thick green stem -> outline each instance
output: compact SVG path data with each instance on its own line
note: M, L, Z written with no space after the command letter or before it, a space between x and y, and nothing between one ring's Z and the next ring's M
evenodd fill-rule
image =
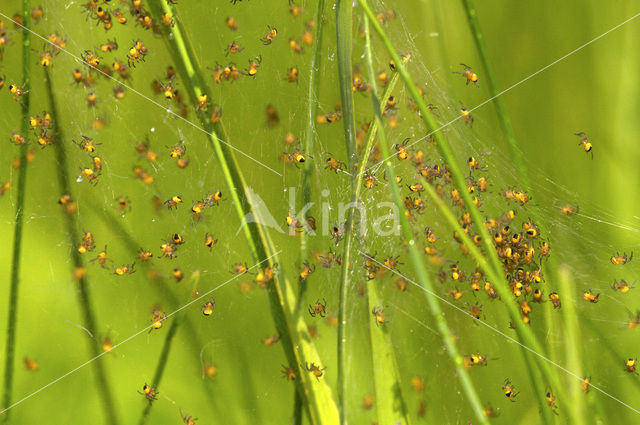
M63 212L66 224L66 229L71 247L72 262L74 269L74 275L79 271L77 279L79 303L83 318L83 327L87 329L92 336L87 342L90 356L94 358L99 356L100 350L94 337L97 333L97 325L91 303L90 288L89 283L84 273L85 265L82 256L74 247L80 239L76 214ZM67 157L65 146L68 141L64 138L63 128L60 124L54 91L49 68L44 68L46 87L50 105L50 111L52 119L52 130L56 137L54 145L57 163L57 174L60 193L69 195L73 198L69 183ZM115 407L113 395L104 366L103 359L97 358L92 363L96 376L95 383L109 424L115 424L119 422Z
M357 158L355 138L355 121L352 84L352 53L353 9L351 0L338 0L336 6L336 28L337 60L342 110L342 116L349 170L350 174L353 171Z
M13 384L13 377L15 362L15 348L17 321L18 299L20 280L20 263L26 189L27 167L27 151L29 147L25 144L20 147L20 162L18 176L17 197L13 245L13 252L11 274L11 283L8 304L8 315L5 359L4 392L3 405L5 409L11 405ZM30 24L30 0L23 0L22 16L24 29L22 30L23 40L23 82L22 87L25 92L21 97L22 123L21 127L22 135L26 137L29 127L30 86L31 50L30 34L29 30ZM9 420L9 412L7 411L4 418L5 422Z
M352 42L351 38L352 30L353 8L350 0L338 0L336 7L336 33L338 74L339 78L345 141L348 160L347 162L349 173L353 172L356 161L355 125L352 84ZM349 282L351 247L353 243L352 233L354 210L355 206L350 207L345 225L345 233L350 236L345 240L342 275L339 292L338 337L337 347L338 351L338 399L341 424L347 424L347 393L348 389L347 336L347 309L350 286ZM355 194L355 176L351 173L350 178L352 190Z
M399 376L394 348L389 331L385 323L380 324L375 313L384 314L384 307L380 298L375 280L369 280L367 284L367 313L369 317L368 324L372 349L372 357L373 373L376 396L376 403L378 419L377 423L385 423L397 425L409 424L409 418L407 414L407 408L402 391L402 387Z

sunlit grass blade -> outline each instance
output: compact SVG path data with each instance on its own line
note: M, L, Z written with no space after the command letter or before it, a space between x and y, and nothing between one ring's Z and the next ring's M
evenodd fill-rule
M82 256L74 247L80 239L76 213L63 212L66 225L66 230L71 248L71 253L74 278L77 283L78 302L83 316L83 325L93 336L97 335L97 326L91 299L89 282L85 275L85 265ZM60 193L69 195L74 199L71 190L65 145L69 143L65 138L63 127L59 121L55 94L49 68L44 68L46 88L49 102L53 133L56 137L54 147L57 163L57 176ZM103 359L98 358L91 362L96 375L95 380L96 389L105 411L109 423L115 424L119 422L112 390L105 369ZM89 338L87 341L90 357L95 359L101 352L95 339Z
M313 362L319 364L320 360L303 319L297 313L297 297L281 269L277 269L277 275L268 285L268 289L271 311L277 329L289 364L297 369L299 378L296 382L305 397L310 420L314 424L334 424L338 422L338 411L329 387L325 380L313 380L303 365ZM205 80L180 18L165 0L150 3L151 9L157 20L163 13L174 17L175 27L164 29L165 40L174 59L176 67L193 106L198 105L198 96L207 94ZM228 139L220 122L212 124L203 111L198 111L197 116L202 126L208 134L208 140L216 155L224 176L232 202L241 221L249 214L256 214L247 191L245 181L233 151L227 143L221 143L218 134L228 143ZM268 266L274 271L279 260L268 235L258 222L243 225L243 231L255 262L268 261Z
M385 324L378 324L377 320L372 313L369 323L369 328L372 350L373 372L376 400L378 423L400 424L409 424L406 405L404 400L391 336ZM377 309L383 309L384 307L378 293L375 280L370 280L367 284L368 310L373 312Z
M458 350L451 331L443 314L437 299L434 295L434 288L431 278L427 272L421 254L418 249L409 221L405 214L400 213L399 217L403 235L408 247L412 263L417 274L419 283L424 287L429 308L436 321L438 329L447 348L447 352L455 365L458 377L475 414L479 422L485 424L489 423L483 412L483 408L476 390L463 364L463 360ZM371 97L374 116L379 128L379 143L381 152L384 158L387 177L391 182L395 182L395 171L389 157L389 151L383 126L380 104L378 100L375 85L375 74L371 54L371 48L368 47L367 63L369 78L372 83ZM405 211L398 185L390 184L393 199L399 211ZM396 64L403 66L403 61L395 57ZM368 24L364 31L368 32Z
M473 222L493 268L498 272L502 273L502 266L480 212L473 202L470 194L466 187L465 176L461 171L456 162L450 147L443 137L441 131L434 131L438 128L429 110L396 50L382 27L377 21L375 16L365 0L359 0L369 21L382 40L384 45L391 57L395 62L398 70L411 96L417 105L427 132L432 133L437 147L447 166L453 181ZM518 337L525 345L539 355L534 357L523 351L526 361L535 361L546 379L553 386L561 389L557 391L564 397L566 393L561 386L556 370L552 370L551 365L540 356L545 356L545 351L529 327L520 320L519 310L514 301L508 302L513 297L504 278L496 283L496 289L503 300L515 326Z
M18 297L20 282L20 275L22 240L27 171L27 154L28 146L24 143L20 148L20 164L18 174L17 194L11 272L11 280L9 292L6 342L5 355L4 385L3 408L10 407L12 400L13 377L15 362L15 349L17 325ZM29 130L29 119L31 67L31 51L30 32L23 29L23 49L22 53L23 65L23 88L25 92L21 97L21 110L22 114L21 129L21 134L26 135ZM23 0L22 17L24 28L30 28L30 15L31 11L30 0ZM4 413L3 421L7 422L10 416L9 411Z

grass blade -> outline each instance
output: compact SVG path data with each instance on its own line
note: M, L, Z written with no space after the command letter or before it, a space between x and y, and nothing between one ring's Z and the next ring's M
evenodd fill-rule
M579 376L583 376L582 362L580 325L578 324L576 304L577 300L574 295L576 290L569 268L563 265L558 272L560 290L562 291L564 300L562 311L566 342L565 347L566 355L565 359L567 363L573 365L573 372ZM569 397L564 408L573 411L574 423L580 425L586 424L586 419L583 414L585 412L584 407L584 396L578 382L571 382L569 389Z
M420 283L426 290L427 300L430 310L433 315L450 357L455 365L458 377L470 402L478 421L483 424L489 423L483 412L483 407L467 371L463 365L463 361L455 343L452 333L442 312L438 301L434 294L434 288L430 277L426 270L423 260L419 252L407 216L399 213L401 228L409 250L411 259ZM383 127L380 104L376 95L375 78L370 47L367 56L367 64L372 87L371 97L375 119L379 127L380 148L383 156L387 174L388 181L395 182L395 172L389 158L389 149ZM399 188L396 184L390 184L394 202L400 211L405 211ZM396 57L394 59L398 65L404 66L400 58ZM367 24L365 31L369 28Z
M78 225L75 213L63 212L66 223L66 229L72 249L72 261L74 268L74 274L82 270L77 276L79 303L83 316L85 328L93 335L97 335L97 326L91 303L91 299L88 281L84 274L85 266L81 254L73 247L80 239L78 231ZM50 104L53 132L56 136L54 147L56 154L59 187L62 194L69 194L73 198L70 188L68 173L67 156L65 148L66 142L62 128L58 120L57 107L49 68L44 68L46 87ZM114 424L119 423L112 391L104 367L103 359L96 359L92 363L96 376L95 383L109 423ZM97 357L100 353L98 345L94 339L87 339L90 357Z
M386 328L380 330L374 329L369 319L369 326L372 349L372 354L374 381L377 404L378 423L409 423L405 403L402 394L396 360L391 339ZM359 204L363 185L363 179L369 159L377 134L379 126L382 132L382 122L374 119L369 131L362 156L360 160L354 190L353 204ZM381 304L373 279L367 285L368 312ZM399 77L398 73L394 73L377 103L382 102L390 96L397 83ZM365 46L365 53L371 66L372 54L368 21L364 18ZM372 96L375 96L376 88L372 87ZM346 237L353 238L353 230ZM371 85L376 85L373 80Z
M353 22L353 8L350 0L338 0L336 6L336 35L338 72L346 149L348 159L347 163L349 172L353 171L356 160L355 123L352 84L352 42L351 38ZM351 265L351 247L353 243L353 235L354 205L349 209L344 231L348 236L345 241L343 259L343 265L339 293L338 334L337 348L338 352L338 399L341 424L346 424L348 412L347 400L348 384L347 343L348 339L347 330L347 312L348 298L350 294L349 270ZM355 193L355 179L352 174L350 179L353 193Z
M289 363L292 367L296 367L300 378L296 382L306 399L305 404L312 424L334 424L338 422L338 410L333 399L330 388L324 380L312 379L303 366L312 362L319 363L319 357L308 333L306 324L298 314L296 295L283 273L279 268L277 274L268 286L270 305L273 318ZM175 26L171 28L164 28L165 40L174 59L176 67L193 105L198 105L198 95L208 94L203 74L194 54L182 22L166 0L160 0L149 4L156 20L164 13L174 17ZM209 133L208 142L215 152L225 178L233 204L240 220L250 213L256 214L246 189L246 185L233 151L228 144L221 142L217 135L222 136L223 140L228 140L220 121L213 125L203 111L198 111L197 115L202 127ZM253 257L256 262L268 261L268 267L274 270L278 262L278 258L268 235L259 223L255 222L244 226L243 230Z
M342 118L344 126L345 139L348 159L349 172L353 171L356 160L355 123L352 83L352 47L353 17L353 7L351 1L347 0L338 0L336 6L336 35L338 72L342 110Z
M8 314L5 359L4 388L3 407L7 408L12 404L13 375L15 363L15 348L17 321L18 297L20 282L20 264L22 237L27 171L28 164L26 159L28 147L25 143L20 148L20 165L18 175L17 200L16 206L11 273L11 280L8 304ZM21 127L22 135L26 135L29 130L30 83L31 51L30 32L23 28L23 88L25 92L21 97L22 122ZM24 0L22 14L24 28L30 28L30 12L31 14L30 0ZM5 423L9 420L10 414L6 410L4 419Z
M369 329L372 349L373 371L378 419L378 423L397 424L409 424L406 405L402 394L396 359L390 335L386 325L374 326L377 322L374 316L369 322ZM375 279L367 282L368 311L372 311L376 308L382 308L382 303L379 297Z

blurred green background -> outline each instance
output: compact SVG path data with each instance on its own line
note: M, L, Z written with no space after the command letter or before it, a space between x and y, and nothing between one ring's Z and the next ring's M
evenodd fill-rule
M41 1L44 16L32 29L44 38L54 32L66 39L68 51L77 57L109 40L117 39L119 50L104 54L104 62L126 61L126 50L139 38L150 50L126 83L144 96L127 89L124 100L113 99L114 81L96 77L94 88L76 87L70 74L74 68L86 69L73 56L60 52L51 67L81 229L94 233L98 252L106 245L115 266L135 261L130 249L148 248L154 252L153 264L167 283L151 280L138 260L135 274L121 277L90 262L87 273L99 335L119 343L150 324L152 306L159 305L169 313L190 299L192 272L200 270L200 294L225 284L211 294L217 302L212 318L201 315L199 301L185 309L186 321L178 330L149 423L181 423L179 410L199 418L198 423L271 424L291 423L293 412L293 385L281 377L285 360L280 344L266 346L262 340L275 334L265 291L253 283L248 293L241 290L252 274L230 281L232 263L253 264L230 200L206 211L202 220L194 222L189 211L192 202L215 190L227 191L218 163L202 132L151 103L177 108L152 92L151 80L164 78L166 66L172 63L162 39L132 22L106 31L83 13L82 2ZM539 208L556 262L568 264L576 282L574 296L582 329L584 372L601 389L634 406L638 376L624 371L623 359L637 356L640 345L624 324L638 305L636 290L623 295L608 288L614 279L636 280L637 262L615 267L608 260L613 253L636 250L640 225L638 213L638 55L633 43L640 35L640 19L632 21L503 94L533 184L531 205L519 210L519 219L526 219L530 208ZM289 38L299 38L315 12L315 2L299 0L303 16L291 16L288 1L213 1L179 0L177 7L203 69L233 61L243 70L251 57L263 56L258 75L216 85L208 78L213 101L221 106L230 144L277 171L280 175L241 155L237 156L249 187L261 197L283 231L292 191L301 209L301 170L280 160L287 132L305 138L310 46L295 54L288 46ZM58 203L57 166L52 146L43 149L32 143L36 155L28 170L13 400L17 401L87 361L86 339L71 271L70 246ZM475 2L500 89L506 89L639 12L635 1ZM471 109L490 97L463 10L458 1L400 1L371 2L375 10L394 10L397 17L384 25L398 51L414 55L409 70L424 89L427 101L438 106L438 121L443 124L456 117L461 104ZM398 292L389 273L379 281L398 360L403 392L411 418L418 423L464 423L475 422L419 287ZM488 353L489 366L469 371L482 399L500 412L494 423L539 423L540 415L518 348L501 336L447 306L443 307L463 353ZM0 184L10 179L15 187L0 198L0 232L5 236L0 255L0 298L8 300L18 171L10 166L19 149L7 139L20 127L20 108L6 86L22 81L21 32L3 18L9 37L0 65L5 87L0 92ZM502 214L507 208L499 193L519 183L492 103L475 110L473 128L458 120L444 130L461 163L474 154L486 165L492 193L483 209L488 216ZM11 409L11 423L71 423L79 420L103 422L103 411L90 364ZM152 378L170 319L162 330L142 333L103 357L122 423L136 422L148 402L136 392ZM335 205L350 198L348 175L324 170L325 151L346 162L341 121L316 127L316 151L308 153L315 169L312 216L323 217L321 201L330 205L325 224L340 224ZM373 393L367 322L371 317L363 297L349 306L350 323L357 331L350 353L350 423L367 424L376 421L375 409L361 408L365 395ZM325 7L319 113L331 113L339 102L333 2ZM340 267L318 267L307 283L306 304L325 298L330 319L337 314ZM316 342L329 384L336 381L336 329L334 321L306 316L307 323L317 327ZM386 130L391 144L426 134L399 83L395 94L399 99L398 128ZM458 261L471 273L472 261L462 257L437 211L431 206L415 225L418 232L428 225L440 232L440 247L448 264ZM585 397L604 423L635 423L638 414L592 389ZM85 135L95 139L105 167L96 186L75 179L91 159L71 142ZM377 236L370 231L361 244L381 257L400 254L402 273L413 276L400 238ZM31 115L49 109L42 70L36 62L45 42L33 36ZM301 267L298 238L270 230L288 275L295 276ZM542 313L532 315L532 325L558 364L575 371L565 360L563 333L542 327ZM457 304L484 304L487 323L514 337L506 314L485 296L466 293ZM160 242L178 231L186 241L173 260L158 258ZM375 218L377 202L391 200L380 172L380 185L363 197ZM169 147L183 140L190 166L180 170L168 155ZM372 119L368 96L355 93L357 126ZM343 251L326 236L309 237L311 252ZM135 143L146 138L160 157L155 164L137 156ZM156 194L162 201L179 194L185 202L177 210L155 209L150 199ZM471 65L480 77L480 88L464 84L459 63ZM365 71L363 41L356 32L353 37L354 65ZM516 403L505 399L500 386L508 376L520 392ZM388 56L374 34L376 69L387 69ZM138 164L155 175L153 186L136 180L132 170ZM593 160L578 145L577 131L587 132L593 144ZM278 126L267 127L266 104L276 105L280 119ZM580 215L565 218L557 208L567 204L580 205ZM13 17L22 2L4 0L0 12ZM270 24L280 33L269 47L260 43ZM115 200L128 195L132 209L121 215ZM236 40L245 50L225 58L225 47ZM602 295L596 305L580 299L586 289ZM211 252L202 242L207 231L219 240ZM21 363L24 356L37 361L40 369L31 372ZM571 400L559 400L558 423L568 423L563 409ZM185 279L177 284L170 276L174 266L184 270ZM288 67L299 68L299 82L286 81ZM205 364L215 364L218 373L212 378L202 374ZM424 392L414 391L412 377L424 378ZM0 336L6 333L6 304L0 315ZM240 23L237 32L224 26L229 15ZM94 90L99 101L90 109L85 97ZM412 170L402 165L398 170L410 184ZM354 7L354 30L362 20L361 9ZM563 373L567 387L579 385L579 380ZM130 246L119 228L134 236L137 246ZM105 127L96 131L91 123L104 118Z

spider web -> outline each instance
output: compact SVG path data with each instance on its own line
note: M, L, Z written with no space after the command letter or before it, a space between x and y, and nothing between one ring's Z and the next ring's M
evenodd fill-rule
M36 150L28 177L16 359L28 357L39 361L37 373L16 365L14 401L38 389L87 360L86 338L110 338L115 344L151 323L151 310L155 305L170 313L189 301L194 284L202 294L229 279L232 263L254 265L246 245L235 232L241 224L228 197L195 221L189 210L192 203L215 191L229 192L215 156L202 132L164 110L180 111L177 104L153 93L151 82L156 79L166 84L166 67L173 63L161 38L131 22L108 31L82 15L81 2L44 1L44 16L32 29L44 37L54 32L66 39L68 51L77 56L115 38L119 49L102 55L104 63L125 62L127 49L139 38L150 52L132 71L126 83L163 106L158 107L129 90L121 101L112 96L116 82L96 75L94 87L73 84L72 69L88 70L71 55L57 54L51 68L64 139L73 195L78 204L78 230L94 233L97 251L86 255L92 305L98 324L95 336L86 331L71 274L70 244L57 203L60 193L55 181L59 167L52 146ZM620 171L613 169L605 135L616 134L611 124L561 113L567 124L545 126L528 118L537 109L566 107L565 100L540 100L536 85L549 88L620 40L613 38L581 54L506 98L531 179L534 197L525 208L504 199L502 192L520 183L491 105L475 111L473 127L459 120L442 130L462 168L470 155L480 160L482 170L470 172L476 178L487 176L490 186L480 210L488 217L500 217L510 208L518 213L511 226L518 230L536 208L557 264L568 264L576 284L573 296L580 323L591 323L582 329L585 357L580 368L602 389L626 401L632 385L621 361L600 347L608 345L625 357L634 357L639 345L628 338L633 331L625 328L629 311L635 311L635 291L622 295L609 288L614 279L634 282L636 263L613 267L608 258L617 251L631 253L640 230L640 218L621 202L600 193ZM220 106L229 144L280 173L274 173L242 156L237 156L248 186L263 202L268 212L285 230L284 217L301 209L303 170L281 161L282 153L296 149L283 143L288 132L302 142L306 129L308 72L312 47L304 45L301 55L290 50L288 40L300 38L314 12L312 2L301 2L302 17L286 13L287 3L248 2L206 4L181 0L177 6L201 65L210 69L233 62L243 70L251 59L262 56L258 75L216 84L208 78L213 103ZM205 423L282 423L292 421L292 384L280 377L285 358L280 348L262 343L275 334L266 293L247 274L214 293L216 305L213 317L203 317L196 305L187 309L173 345L152 414L154 423L174 423L182 409ZM413 285L400 292L392 272L381 273L378 282L399 367L403 394L411 419L420 420L420 404L426 405L425 421L456 424L473 418L421 290ZM462 11L444 6L441 29L430 14L426 22L408 14L406 2L375 2L375 11L395 10L397 17L384 23L394 45L402 53L411 53L410 70L441 125L457 117L462 104L469 109L489 97L480 72L480 89L464 85L457 62L478 63L463 25ZM362 201L368 216L352 254L351 280L353 287L348 313L353 348L349 353L349 404L358 407L367 394L373 394L368 328L373 320L366 299L357 292L365 282L359 250L377 254L377 260L399 256L399 271L414 280L408 254L398 235L379 235L371 223L388 213L389 184L380 168L375 188L363 192ZM489 366L469 371L484 401L510 419L525 405L533 423L538 416L532 386L521 361L518 347L454 309L442 306L462 353L487 353ZM308 237L309 258L299 259L299 238L270 229L275 246L283 251L281 269L294 278L305 260L317 267L306 283L304 306L326 299L327 318L306 318L317 331L316 343L327 382L335 388L337 308L341 266L326 268L314 260L332 250L343 255L343 241L336 243L325 231ZM138 420L146 402L136 391L151 382L170 320L163 329L142 334L102 358L122 421ZM349 175L325 169L325 159L330 156L346 162L342 121L314 126L315 149L307 154L313 167L312 208L319 229L344 226L339 204L352 200ZM11 411L18 424L40 420L39 409L48 409L51 424L103 414L91 365L56 384L65 397L46 390ZM443 264L429 267L434 277L455 262L469 276L476 265L461 253L440 213L423 197L428 206L412 223L418 236L427 225L436 233ZM330 114L339 104L332 4L327 7L323 44L318 114ZM422 138L426 132L417 114L408 107L410 97L399 82L393 94L398 102L397 127L391 128L387 114L385 131L391 145ZM463 308L480 303L487 323L510 336L509 321L499 301L471 291L467 282L435 283L443 296L456 286L465 293L455 304ZM566 364L564 334L544 328L543 307L534 305L531 326L558 363L573 371L575 365ZM4 19L11 36L0 67L7 84L21 81L21 33ZM42 70L35 63L44 43L33 36L32 115L49 109ZM105 165L95 186L81 177L80 170L91 165L91 158L70 141L93 137ZM549 46L549 56L531 63L517 56L506 81L519 79L582 40L577 35L565 46ZM7 92L1 92L0 130L7 136L20 128L20 107ZM13 189L0 199L2 230L12 233L16 196ZM10 163L19 148L5 145L1 154L0 182L18 179ZM371 120L369 94L354 93L357 127ZM159 245L177 232L185 238L175 259L160 258ZM167 284L148 278L148 269L130 251L142 248L154 252L153 267ZM574 133L582 130L594 135L594 160L582 157ZM414 168L394 157L396 170L403 178L403 196L409 195L406 185L417 182ZM443 164L434 146L424 139L410 148L411 155L421 148L428 164ZM622 406L598 394L589 394L589 403L600 403L605 415L618 415ZM190 165L181 170L169 156L170 147L183 142ZM354 64L366 77L363 39L354 33ZM507 376L518 387L520 404L507 401L499 387ZM374 35L375 71L388 70L388 56ZM146 140L159 157L154 163L136 154L135 143ZM178 194L185 202L173 210L153 207L152 197L165 201ZM352 423L374 422L376 409L354 409ZM89 261L106 245L110 260L105 269ZM270 128L264 110L269 103L277 108L280 123ZM133 170L138 165L155 176L149 186L136 179ZM112 268L136 261L136 273L117 277ZM271 46L262 45L269 24L280 32ZM224 48L234 40L245 50L225 57ZM560 214L560 206L579 205L579 213L569 217ZM586 290L601 294L597 305L580 299ZM5 276L9 276L10 249L0 252ZM225 17L233 15L241 25L236 32L224 26ZM518 97L533 98L532 110L518 109ZM289 67L300 69L298 84L286 81ZM202 243L207 232L219 239L212 251ZM580 94L575 87L566 97L592 100L597 94ZM616 182L634 199L633 180ZM11 16L19 8L16 1L1 7L0 11ZM120 212L116 200L128 196L132 208ZM182 269L185 277L180 283L171 278L174 267ZM95 107L87 106L87 96L94 91L99 99ZM205 365L216 365L215 378L203 374ZM411 383L423 379L425 390L416 392ZM422 1L419 8L428 15L432 4ZM135 247L124 236L119 226L135 238ZM93 129L96 119L106 120L103 129ZM381 222L384 229L393 230L393 220ZM184 84L176 78L175 89L184 93ZM557 282L545 282L546 287L557 291ZM567 377L566 386L579 384L575 378ZM559 399L560 415L569 401ZM48 332L31 332L44 324Z

